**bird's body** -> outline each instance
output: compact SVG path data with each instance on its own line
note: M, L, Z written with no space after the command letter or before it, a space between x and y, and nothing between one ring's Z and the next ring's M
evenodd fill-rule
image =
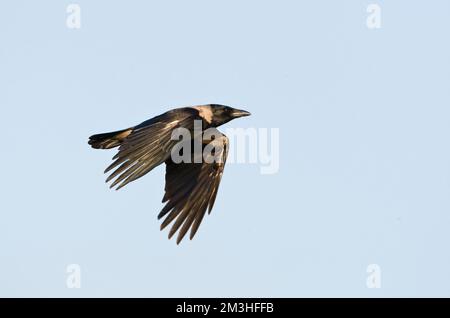
M161 226L161 230L175 220L169 234L169 238L179 229L177 244L181 241L187 231L191 229L190 238L193 238L207 210L210 212L214 203L226 160L228 149L228 138L215 128L235 118L251 115L248 112L217 104L196 106L174 109L146 121L136 126L113 132L94 135L89 138L89 144L95 149L110 149L119 146L119 151L113 158L114 162L106 169L105 173L115 170L107 177L107 182L114 180L111 184L111 188L116 186L120 188L144 175L160 164L165 163L166 167L166 177L165 194L163 200L166 204L157 218L166 217ZM187 155L191 160L180 162L173 159L181 142L173 138L173 132L179 129L190 133L188 144L196 142L200 138L202 161L196 160L199 156L194 151L195 147L189 147L183 148L182 152L186 149L192 152ZM196 132L196 121L201 124L201 133ZM209 153L204 151L212 147L214 151Z

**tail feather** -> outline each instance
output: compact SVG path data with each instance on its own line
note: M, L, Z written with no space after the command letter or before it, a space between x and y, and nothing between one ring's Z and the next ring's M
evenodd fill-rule
M110 149L119 146L132 132L133 128L128 128L126 129L107 133L103 133L90 136L89 139L88 144L92 146L92 148L99 149Z

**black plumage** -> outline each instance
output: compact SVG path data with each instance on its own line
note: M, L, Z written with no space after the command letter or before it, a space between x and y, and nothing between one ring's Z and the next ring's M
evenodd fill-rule
M177 244L181 241L190 228L190 240L194 237L207 210L211 212L217 193L227 157L229 141L227 137L215 128L235 118L251 115L250 113L227 106L214 104L180 108L172 110L148 120L136 126L113 132L94 135L89 138L89 144L95 149L110 149L118 146L118 152L113 158L114 162L106 168L105 173L111 172L105 182L113 181L109 187L118 189L146 174L160 164L165 163L166 167L165 194L163 200L166 204L158 215L158 219L165 218L161 226L161 230L174 221L169 234L169 239L178 231ZM189 142L194 143L196 138L201 138L202 151L207 147L214 147L215 152L208 155L200 161L182 162L178 163L174 162L171 153L178 141L171 138L173 131L178 128L186 128L191 134L192 138ZM202 121L202 135L194 136L194 120ZM194 147L191 147L191 160L195 157ZM208 136L215 135L204 139L203 133L208 129Z

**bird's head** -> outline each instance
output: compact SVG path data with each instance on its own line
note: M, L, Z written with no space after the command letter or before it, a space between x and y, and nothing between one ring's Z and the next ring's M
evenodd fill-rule
M212 127L217 127L230 121L236 118L247 116L251 115L250 112L243 110L233 108L229 106L222 105L216 104L210 104L208 106L211 112L211 117L210 121Z

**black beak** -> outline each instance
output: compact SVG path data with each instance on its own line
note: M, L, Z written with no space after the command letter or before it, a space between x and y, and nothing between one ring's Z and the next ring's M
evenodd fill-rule
M249 112L244 110L234 109L232 113L232 117L235 118L243 117L245 116L249 116L252 114Z

